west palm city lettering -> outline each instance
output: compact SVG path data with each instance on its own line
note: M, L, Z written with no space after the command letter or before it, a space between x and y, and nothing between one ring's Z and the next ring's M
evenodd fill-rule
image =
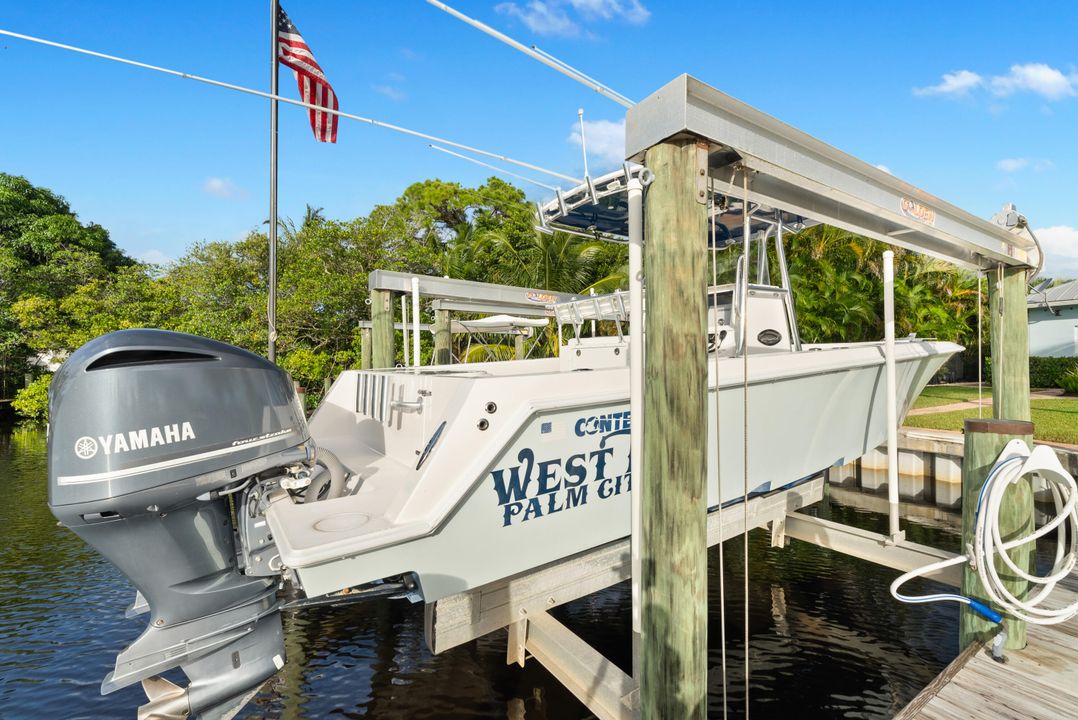
M602 447L593 451L574 454L566 458L553 458L536 462L535 453L530 447L519 451L517 458L519 464L492 471L491 476L498 503L502 510L503 527L578 507L596 499L603 500L631 491L631 462L622 475L608 475L608 464L615 452L613 447Z

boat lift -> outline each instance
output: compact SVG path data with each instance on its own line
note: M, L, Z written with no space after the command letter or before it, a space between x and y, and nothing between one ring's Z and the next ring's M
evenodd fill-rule
M675 701L706 691L706 659L696 654L707 629L698 624L706 615L706 571L699 566L687 572L667 567L689 547L701 548L765 525L776 547L792 537L904 571L953 556L946 552L907 541L897 531L897 482L890 483L892 534L872 533L795 512L823 498L821 478L746 501L741 512L705 515L706 538L695 536L689 526L657 514L690 507L707 514L683 482L662 486L664 469L643 452L642 426L648 425L648 447L667 447L666 461L692 468L703 447L683 435L687 420L698 427L707 425L703 406L691 410L701 415L641 419L646 392L688 398L700 388L682 387L685 368L701 359L652 356L664 365L662 388L644 387L642 353L633 352L631 370L633 458L645 456L633 497L634 517L632 537L494 584L443 599L426 606L426 640L436 654L505 626L509 630L508 662L523 664L528 653L535 657L600 718L639 718L642 703L662 717L665 698L640 696L641 684L663 687ZM540 231L560 230L630 243L630 315L640 319L644 296L644 255L663 245L663 253L691 257L705 248L701 239L679 231L693 223L687 219L717 210L715 199L741 204L741 239L763 237L759 223L796 228L823 223L997 276L996 295L1024 293L1027 271L1043 266L1043 255L1024 218L1010 206L991 220L981 219L775 119L687 75L680 76L628 110L626 118L626 165L619 171L584 183L537 208ZM640 564L644 552L653 566L646 591L677 599L678 608L667 607L669 636L642 640L631 677L548 614L551 608L633 577L634 631L641 629ZM650 313L646 323L630 322L630 346L637 349L677 325L679 319ZM693 273L688 267L667 267L646 277L649 297L676 291L664 283ZM639 499L649 488L666 496L659 508L641 508ZM954 567L927 576L954 586L962 581ZM650 191L648 217L643 218L642 191L653 180L663 192ZM660 532L644 532L644 514ZM706 303L703 289L693 302ZM1023 371L1012 359L1010 373Z
M450 336L468 329L456 322L451 326L451 312L502 314L531 318L553 318L553 304L576 299L581 296L545 290L391 271L377 270L370 273L368 281L371 303L371 319L370 330L361 323L362 369L393 367L395 356L395 329L402 329L407 347L409 328L422 328L419 319L419 305L421 297L433 297L435 350L432 364L447 365L452 362ZM419 334L412 329L411 365L419 366ZM395 295L402 298L402 326L398 327L393 321ZM407 322L407 300L410 296L412 306L412 323ZM371 350L368 362L368 346Z

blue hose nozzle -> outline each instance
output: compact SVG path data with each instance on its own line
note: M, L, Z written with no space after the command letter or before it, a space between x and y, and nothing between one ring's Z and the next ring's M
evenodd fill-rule
M975 613L988 620L995 623L1002 623L1003 616L986 605L969 597L969 606Z

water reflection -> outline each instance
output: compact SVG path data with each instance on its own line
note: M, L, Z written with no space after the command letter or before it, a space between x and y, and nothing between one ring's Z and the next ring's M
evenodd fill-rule
M903 706L954 656L958 610L950 605L906 607L893 602L886 588L896 573L797 541L784 550L770 548L766 532L750 534L750 691L753 717L886 718ZM57 523L46 507L44 433L18 430L0 437L0 602L0 716L18 718L55 717L131 718L144 699L137 685L103 698L97 691L117 652L139 634L146 619L124 620L123 612L135 593L118 572ZM289 664L257 694L241 718L480 718L522 720L590 718L586 709L533 659L523 668L506 665L505 633L498 633L434 657L425 647L422 606L400 601L285 613L285 639ZM725 543L725 613L719 604L718 547L710 550L709 715L722 718L723 694L718 627L725 617L727 641L727 703L731 718L743 717L743 562L740 538ZM554 614L626 671L631 665L629 585L624 583L557 609ZM821 506L820 515L877 530L886 529L886 517L837 505ZM941 528L909 525L906 534L914 541L957 549L957 537Z

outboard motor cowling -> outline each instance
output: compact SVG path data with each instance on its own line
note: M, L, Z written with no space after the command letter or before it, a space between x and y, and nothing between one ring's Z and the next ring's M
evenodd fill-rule
M126 574L139 592L130 614L149 610L150 623L141 636L118 656L115 668L102 685L102 694L141 681L151 701L140 709L139 717L226 717L285 662L275 578L266 572L245 574L229 498L267 476L305 465L313 455L305 418L288 374L259 356L226 344L179 333L142 329L114 332L91 341L72 354L53 379L49 393L49 507L57 518ZM156 675L180 666L191 681L185 690Z

